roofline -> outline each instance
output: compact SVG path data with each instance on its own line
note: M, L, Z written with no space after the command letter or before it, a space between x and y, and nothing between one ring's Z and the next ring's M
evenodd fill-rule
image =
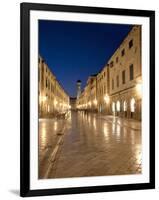
M68 91L67 93L63 87L60 82L55 75L54 76L53 70L51 70L44 58L39 54L39 58L40 56L42 60L43 59L45 63L51 72L52 74L55 78L55 79L63 90L70 99L69 93L68 95Z

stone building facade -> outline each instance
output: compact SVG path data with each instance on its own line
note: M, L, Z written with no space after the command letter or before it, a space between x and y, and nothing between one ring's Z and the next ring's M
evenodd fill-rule
M109 115L113 115L123 117L136 119L141 120L142 98L142 93L141 89L142 85L142 79L141 46L141 26L133 26L131 30L114 53L110 58L107 63L100 72L96 75L96 103L98 112L104 113ZM85 99L85 104L90 103L86 99L84 93L82 99ZM82 107L82 103L77 101L78 106ZM88 81L86 87L91 87ZM89 96L89 94L86 95Z
M108 106L107 105L109 102L109 96L108 98L109 92L109 67L107 65L98 73L97 78L97 94L98 110L100 112L104 112L108 114L109 112Z
M111 113L118 116L139 119L140 121L141 117L141 89L142 79L141 56L141 27L139 26L134 26L128 35L124 40L117 50L115 52L108 62L109 66L110 86L109 97L110 95L110 105Z
M39 56L38 67L38 84L39 91L38 89L39 99L39 117L48 116L52 116L56 114L64 112L69 109L69 97L60 84L57 80L55 76L51 71L48 66L45 62L41 56Z
M77 97L77 101L76 105L77 109L81 110L82 109L92 111L97 111L98 107L97 106L97 77L96 75L92 75L88 78L87 83L83 91L79 97L78 99Z

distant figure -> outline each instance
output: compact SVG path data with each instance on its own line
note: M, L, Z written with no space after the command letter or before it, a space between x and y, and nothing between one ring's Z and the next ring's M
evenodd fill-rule
M77 100L81 94L81 81L79 80L77 80Z

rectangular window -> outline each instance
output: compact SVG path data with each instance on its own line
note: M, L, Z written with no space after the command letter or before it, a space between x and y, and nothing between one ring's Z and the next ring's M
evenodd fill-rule
M116 63L118 63L118 59L119 60L117 56L116 58Z
M125 84L125 70L123 70L122 73L122 83Z
M112 91L114 88L114 80L112 78Z
M119 76L117 75L116 79L117 83L117 87L119 87Z
M123 49L121 53L121 56L124 56L125 54L125 49Z
M113 67L113 63L114 65L113 61L111 61L110 66L111 67Z
M133 40L130 40L129 43L129 50L133 45Z
M134 78L134 68L132 63L129 68L130 74L130 80L133 80Z

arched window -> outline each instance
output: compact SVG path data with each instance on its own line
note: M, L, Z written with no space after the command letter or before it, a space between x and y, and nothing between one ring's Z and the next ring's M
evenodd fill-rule
M115 104L116 103L112 102L112 112L115 112Z
M135 112L135 99L133 97L130 101L130 108L131 112Z
M125 101L124 100L123 107L124 112L127 111L127 102Z
M120 112L120 103L121 102L117 101L116 106L118 112Z

